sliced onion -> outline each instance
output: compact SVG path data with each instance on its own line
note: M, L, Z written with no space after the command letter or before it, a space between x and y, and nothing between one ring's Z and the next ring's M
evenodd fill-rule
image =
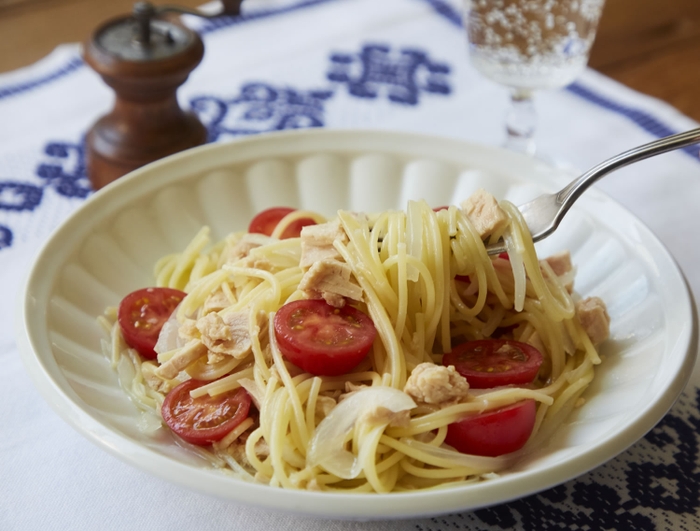
M238 382L248 393L257 409L259 410L261 409L261 405L264 400L264 390L259 386L257 382L251 379L247 378L240 378Z
M163 423L159 416L149 411L142 411L137 424L140 432L149 435L153 434L162 427Z
M130 389L133 381L136 376L136 369L132 360L128 355L122 355L117 366L117 372L119 380L123 388Z
M155 346L154 351L158 354L174 350L183 346L186 342L179 334L179 322L177 318L177 307L171 315L168 320L164 323Z
M320 465L330 473L345 479L351 479L357 477L362 469L360 461L350 452L345 449L345 442L347 437L360 417L378 407L383 407L395 413L416 407L415 403L406 393L387 386L374 386L361 389L340 402L317 427L309 444L307 455L307 466L313 466Z

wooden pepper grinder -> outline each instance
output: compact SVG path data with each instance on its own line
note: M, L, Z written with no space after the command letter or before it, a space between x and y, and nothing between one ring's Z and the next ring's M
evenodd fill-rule
M95 191L132 170L173 153L205 143L207 135L205 127L193 113L183 111L178 104L176 92L203 57L204 47L198 33L163 17L169 13L194 15L209 18L221 15L239 15L241 0L224 0L222 12L210 15L175 6L156 7L147 2L136 2L132 14L107 21L95 31L84 47L84 59L116 93L114 108L94 124L86 138L88 175Z

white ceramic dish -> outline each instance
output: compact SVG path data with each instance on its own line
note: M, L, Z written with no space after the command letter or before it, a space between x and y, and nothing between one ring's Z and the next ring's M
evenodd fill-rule
M29 276L18 320L18 343L27 368L37 388L61 417L95 444L133 465L184 487L241 503L325 517L363 520L432 515L478 508L531 494L573 478L614 457L649 431L669 409L687 382L697 349L697 323L693 302L679 269L661 244L640 221L608 197L591 189L568 215L560 229L539 247L543 255L562 248L570 249L578 269L576 288L582 295L599 295L607 301L612 319L612 339L602 347L606 358L586 395L589 401L564 424L551 442L502 477L474 485L437 491L382 495L355 495L289 491L245 483L214 469L176 445L165 429L156 437L145 436L138 430L138 412L118 386L117 378L100 352L101 331L94 318L134 289L152 284L152 266L160 255L182 249L203 223L211 226L216 238L246 226L253 213L273 205L299 206L331 215L339 208L364 211L404 207L407 199L424 198L434 206L457 202L481 186L518 204L542 191L558 189L567 178L524 156L447 139L395 133L315 130L253 137L226 144L209 145L165 159L135 172L94 195L57 230L38 257Z

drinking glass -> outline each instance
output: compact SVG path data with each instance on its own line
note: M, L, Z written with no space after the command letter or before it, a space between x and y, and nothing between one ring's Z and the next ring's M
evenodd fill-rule
M468 35L470 59L475 68L488 78L510 89L511 105L506 117L506 147L517 151L534 154L536 149L534 138L536 118L532 95L535 90L559 88L572 83L586 66L605 0L465 0L464 24Z

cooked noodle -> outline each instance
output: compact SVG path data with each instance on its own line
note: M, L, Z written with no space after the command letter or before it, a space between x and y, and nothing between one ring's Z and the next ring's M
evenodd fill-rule
M189 327L216 298L212 312L246 312L251 352L240 359L228 356L199 357L172 379L154 377L158 363L143 360L123 343L113 310L102 319L112 338L103 344L128 395L146 412L157 416L167 391L188 378L212 382L192 392L192 396L217 395L243 386L254 399L253 415L222 441L198 452L217 467L227 466L241 477L282 487L357 492L390 492L468 483L502 470L552 433L574 406L592 379L600 356L576 317L573 297L550 266L538 259L528 231L516 207L506 202L499 203L510 221L502 232L510 259L489 257L478 231L459 207L434 212L425 202L410 202L406 212L392 211L367 216L341 211L337 216L348 241L334 241L335 250L352 271L352 279L362 290L361 300L348 302L370 316L378 333L368 357L349 373L341 376L314 376L286 361L277 344L272 323L275 312L285 303L308 297L298 286L303 276L300 237L283 240L238 232L213 245L205 226L183 252L161 258L155 268L155 285L180 289L188 293L171 320L175 327ZM404 388L413 368L424 362L436 363L459 342L490 337L498 330L507 330L513 339L529 342L538 337L545 360L535 384L483 390L447 404L406 404ZM490 410L531 398L538 402L535 431L524 448L514 454L495 458L463 455L444 445L448 425L468 415ZM368 420L367 412L378 404L394 412L410 409L410 420L403 422ZM299 210L283 219L272 235L281 235L286 225L305 216L323 224L319 215ZM159 353L159 364L173 358L178 349ZM333 411L344 418L319 426ZM239 251L243 241L253 242L243 257ZM468 285L454 277L470 277ZM377 393L362 393L369 386Z

